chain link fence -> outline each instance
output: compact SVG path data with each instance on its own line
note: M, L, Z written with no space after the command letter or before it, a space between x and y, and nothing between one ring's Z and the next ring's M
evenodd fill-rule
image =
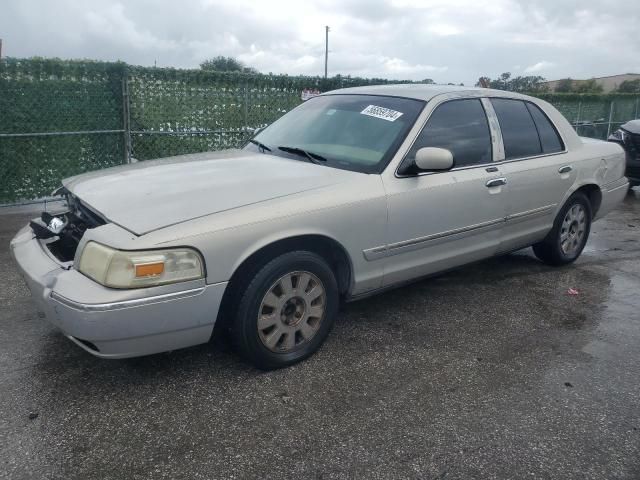
M13 62L4 59L0 63L0 204L45 196L60 184L60 178L123 163L125 156L124 132L122 118L122 66L110 64L76 64L63 66L44 62Z
M594 94L543 94L538 96L552 103L567 119L581 136L606 140L610 133L629 120L640 118L640 95L628 94L612 94L608 95Z
M137 161L172 155L233 148L242 145L251 135L254 129L272 122L280 116L300 103L300 92L302 88L316 79L303 80L278 77L266 82L263 76L233 75L196 75L192 72L173 71L171 75L159 77L155 72L144 69L133 70L127 80L130 110L131 154Z
M0 63L0 205L48 196L59 185L62 178L89 171L130 162L181 154L239 147L249 139L256 128L266 126L301 102L301 92L306 89L328 90L344 87L399 82L381 79L298 77L135 67L120 63L34 59L2 59ZM622 95L594 95L546 94L541 96L558 108L572 123L580 135L604 138L621 123L638 116L638 96Z

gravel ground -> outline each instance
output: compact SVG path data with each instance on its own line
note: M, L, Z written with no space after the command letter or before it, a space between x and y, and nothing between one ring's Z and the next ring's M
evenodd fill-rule
M346 306L322 351L304 363L268 374L247 366L221 342L144 358L119 361L96 359L74 345L38 316L8 251L9 240L30 215L5 213L0 219L0 478L128 479L297 478L475 478L640 479L640 193L630 194L621 208L596 224L584 254L572 267L550 268L533 259L530 249L481 263ZM579 295L568 295L568 288L578 289Z

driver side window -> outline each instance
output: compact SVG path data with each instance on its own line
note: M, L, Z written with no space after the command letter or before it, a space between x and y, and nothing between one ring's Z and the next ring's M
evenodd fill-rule
M492 163L492 148L490 130L484 109L479 99L464 99L448 101L438 106L431 115L425 127L420 133L406 158L412 161L418 149L425 147L436 147L448 149L453 155L454 167Z

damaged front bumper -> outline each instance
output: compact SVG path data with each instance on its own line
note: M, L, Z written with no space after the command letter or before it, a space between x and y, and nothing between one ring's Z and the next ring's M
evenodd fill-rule
M47 240L37 239L31 227L25 226L11 242L11 251L40 311L71 340L90 353L103 358L122 358L139 356L177 349L207 342L210 338L227 282L207 285L204 279L157 287L123 290L113 289L102 286L75 270L71 262L62 262L55 258L46 246Z

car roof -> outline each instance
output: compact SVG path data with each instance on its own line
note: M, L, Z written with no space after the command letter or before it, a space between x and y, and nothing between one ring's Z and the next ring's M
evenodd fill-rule
M352 87L334 90L325 93L322 95L350 94L367 95L378 95L400 97L428 101L439 95L446 94L458 94L461 96L485 96L530 99L528 96L513 92L483 88L446 85L420 84L387 84L380 85Z

